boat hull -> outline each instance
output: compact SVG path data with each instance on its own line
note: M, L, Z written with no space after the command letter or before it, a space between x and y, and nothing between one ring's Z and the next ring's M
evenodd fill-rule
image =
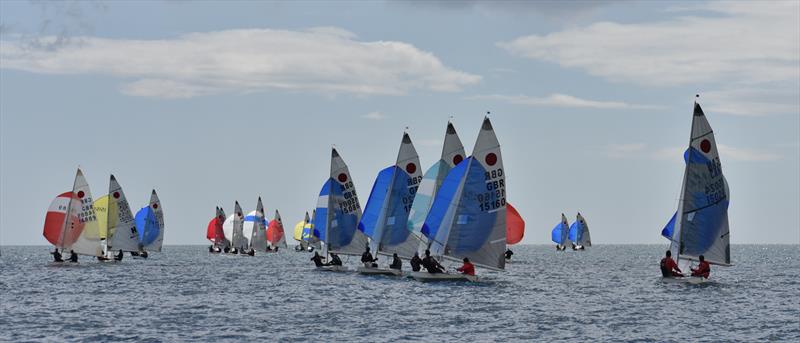
M662 277L662 281L666 283L681 283L696 284L700 284L708 282L708 279L701 277L693 276L689 276L687 277Z
M410 276L418 281L425 282L453 281L459 281L476 282L478 281L478 277L474 275L459 274L441 273L415 272L411 272Z
M402 270L392 269L375 268L369 267L362 267L357 267L357 272L364 275L377 275L398 276L402 276Z
M318 271L335 272L346 272L350 270L345 266L323 266L321 267L316 267Z

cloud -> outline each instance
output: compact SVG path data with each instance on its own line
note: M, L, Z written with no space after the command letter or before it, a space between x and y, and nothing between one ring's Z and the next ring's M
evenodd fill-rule
M434 54L419 49L408 43L392 41L359 41L354 34L340 28L327 27L298 31L263 29L247 29L192 33L169 39L153 40L113 39L94 37L75 37L80 44L71 44L45 49L27 44L22 40L0 39L0 56L2 68L47 74L97 74L114 76L127 81L121 87L122 93L138 96L173 98L185 98L210 94L260 92L275 89L319 92L329 94L343 93L361 95L401 95L413 91L455 92L480 82L480 76L446 67ZM59 37L49 37L42 40L58 41Z
M611 80L654 86L693 84L709 82L730 82L753 85L768 82L796 81L800 76L800 1L776 2L743 2L714 2L702 5L703 11L695 11L691 13L709 13L705 16L687 15L656 22L632 23L602 22L543 35L523 36L497 45L515 55L558 64L563 67L583 69L590 74Z
M659 109L662 107L650 105L632 104L624 102L612 101L599 101L583 99L571 95L556 93L543 97L533 97L525 95L503 95L497 94L473 96L466 98L472 100L494 100L518 105L537 106L562 107L605 109Z
M382 113L377 111L373 111L361 116L363 118L373 120L381 120L386 118L387 117L386 115Z
M576 18L584 17L595 13L600 8L616 2L617 1L573 0L568 1L548 0L524 1L501 1L479 0L461 0L457 1L449 0L431 0L427 1L407 0L394 0L395 3L400 3L416 7L440 9L441 10L477 10L490 13L508 13L517 15L528 14L537 14L543 17Z
M651 147L644 143L629 143L627 144L609 144L604 147L604 152L606 156L615 159L641 159L664 160L675 160L682 159L686 147L663 147L659 148ZM769 162L781 160L783 157L781 154L754 149L744 148L738 148L721 144L717 144L721 161L754 162Z
M745 88L729 89L706 92L702 94L701 99L704 109L710 112L744 116L756 117L763 116L770 114L796 114L800 113L800 92L797 91L797 85L793 86L790 84L777 84L761 88Z

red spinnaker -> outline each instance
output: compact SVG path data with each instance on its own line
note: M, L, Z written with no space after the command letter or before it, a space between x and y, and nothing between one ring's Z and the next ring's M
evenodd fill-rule
M506 223L507 229L506 238L507 244L511 245L519 243L523 239L525 226L525 222L524 221L516 209L509 203L506 206Z

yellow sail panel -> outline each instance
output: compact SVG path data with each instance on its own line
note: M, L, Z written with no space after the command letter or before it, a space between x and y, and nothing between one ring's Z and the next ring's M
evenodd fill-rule
M87 238L94 239L106 239L108 236L108 228L109 198L107 194L94 201L93 206L96 217L96 225L92 225L84 228L84 234Z
M302 237L303 229L305 225L305 221L299 221L294 227L294 232L293 236L296 241L301 241Z

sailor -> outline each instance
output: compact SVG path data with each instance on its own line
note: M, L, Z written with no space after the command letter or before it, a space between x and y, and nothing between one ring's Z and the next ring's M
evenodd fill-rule
M122 250L120 249L118 253L115 257L114 259L117 261L121 261L122 260L124 255Z
M226 246L225 246L223 250L223 252L227 254L228 253L230 252L230 247Z
M274 249L274 252L278 252L279 247L277 245Z
M373 258L373 256L370 251L370 248L367 246L364 253L362 254L361 261L364 265L366 267L377 267L377 263L374 263L378 260L377 258Z
M412 269L412 271L419 272L421 268L422 260L419 256L418 252L416 252L410 261L410 262Z
M251 248L247 253L247 255L252 256L254 256L255 252L254 249Z
M694 276L700 276L707 279L709 277L710 273L710 266L708 262L706 262L703 255L699 255L699 264L697 268L692 268L691 271L691 275Z
M140 257L145 258L145 259L148 258L148 253L147 251L143 251L140 253Z
M341 260L337 254L331 253L331 260L329 264L328 265L336 266L340 266L342 265L342 261Z
M460 272L463 274L468 275L475 275L475 270L474 265L470 262L469 258L465 257L463 260L463 264L462 267L456 269Z
M515 254L510 249L506 249L508 250L505 253L505 258L506 260L510 260L511 259L513 254Z
M430 252L429 250L425 250L425 256L426 256L422 261L422 266L430 273L442 273L444 268L440 265L438 261L431 256L430 257Z
M398 253L394 253L392 262L389 266L390 269L402 270L402 261L397 254Z
M54 261L55 262L64 262L61 254L58 250L58 248L56 248L54 252L50 253L53 255Z
M208 252L210 253L214 253L214 250L213 245L210 245L208 248Z
M72 262L77 263L78 261L78 256L72 249L70 252L71 254L69 259L71 263Z
M660 262L660 266L663 277L682 277L684 276L679 268L677 264L671 257L671 251L667 249L666 255Z
M314 262L316 267L322 267L326 265L322 261L322 257L316 252L315 252L313 257L310 260Z

